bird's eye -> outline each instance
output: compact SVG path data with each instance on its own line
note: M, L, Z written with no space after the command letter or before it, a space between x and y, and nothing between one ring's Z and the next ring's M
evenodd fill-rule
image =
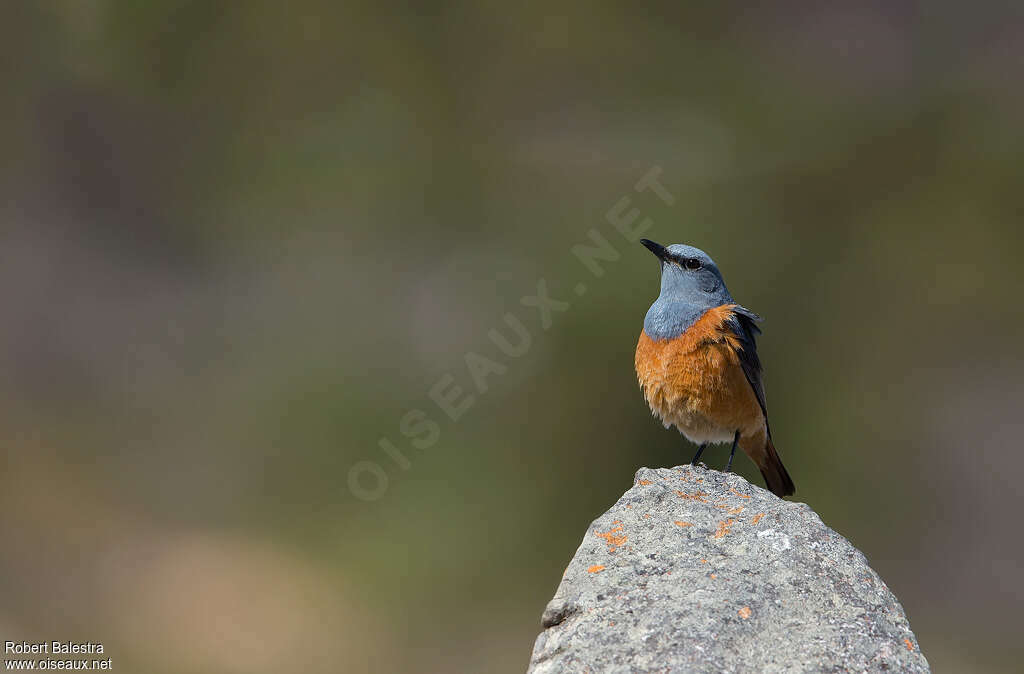
M687 270L694 271L699 270L702 266L702 261L696 258L685 258L683 265Z

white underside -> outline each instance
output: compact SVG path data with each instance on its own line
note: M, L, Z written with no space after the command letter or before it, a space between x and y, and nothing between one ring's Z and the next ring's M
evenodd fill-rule
M735 435L735 430L731 430L713 427L702 415L677 414L671 420L661 419L665 428L675 427L690 441L698 445L706 443L711 444L732 443ZM654 412L656 417L661 416Z
M709 434L696 431L689 431L680 429L681 434L690 441L698 445L706 443L711 444L732 443L736 432L718 433ZM667 429L672 424L666 424Z

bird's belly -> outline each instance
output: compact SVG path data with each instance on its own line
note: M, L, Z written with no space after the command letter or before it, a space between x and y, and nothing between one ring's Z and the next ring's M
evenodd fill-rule
M666 428L674 426L689 440L697 444L730 442L733 438L735 428L732 432L727 428L706 415L695 411L684 404L657 411L652 404L651 409L662 421Z
M686 348L672 340L653 341L643 333L637 348L636 367L639 382L651 410L667 426L675 426L690 440L697 443L731 441L737 429L745 436L756 433L764 426L763 414L751 387L744 374L735 351L726 343L706 343Z

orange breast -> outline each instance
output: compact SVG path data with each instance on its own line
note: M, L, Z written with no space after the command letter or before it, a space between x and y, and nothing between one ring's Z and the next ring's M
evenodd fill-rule
M667 425L675 425L694 442L718 442L730 440L737 429L744 435L760 435L765 426L762 412L752 389L743 372L737 352L741 343L726 324L735 305L724 305L709 310L692 326L676 339L654 340L642 331L637 348L635 362L638 379L646 399L652 410Z

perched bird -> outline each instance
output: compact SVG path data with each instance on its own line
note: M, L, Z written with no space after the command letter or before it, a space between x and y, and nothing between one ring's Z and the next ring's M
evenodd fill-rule
M661 293L646 314L635 357L636 372L647 403L666 428L672 425L699 447L691 462L696 463L709 443L733 442L726 471L730 470L737 445L756 463L771 491L781 497L795 493L795 487L772 442L762 381L762 367L756 351L755 336L761 332L754 322L762 319L733 300L714 261L704 251L678 243L665 247L646 239L641 241L661 262Z

